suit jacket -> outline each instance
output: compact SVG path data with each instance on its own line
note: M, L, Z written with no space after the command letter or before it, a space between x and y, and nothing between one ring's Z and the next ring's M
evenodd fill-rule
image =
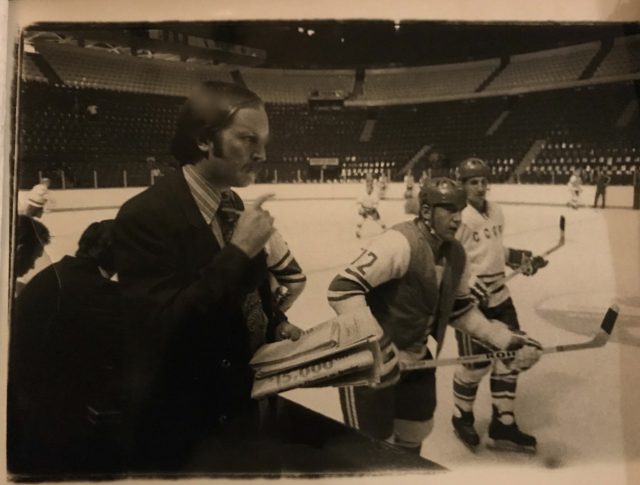
M12 309L8 406L8 452L10 470L20 473L42 473L113 470L117 451L123 448L124 436L119 436L120 444L107 443L107 439L120 432L114 426L104 427L93 410L106 415L105 411L117 410L122 404L121 354L123 346L124 326L121 295L117 283L106 279L100 274L97 263L91 259L65 256L62 260L49 266L34 276L17 298Z
M238 417L253 415L257 405L250 397L253 375L248 364L251 357L248 331L241 306L247 294L258 287L269 322L269 333L285 317L274 308L268 284L265 252L252 259L231 243L221 248L201 214L181 173L164 176L153 186L126 202L117 214L115 228L115 252L118 277L130 305L130 325L129 346L132 407L143 449L152 463L185 460L197 442L224 428L227 422ZM236 208L243 209L241 199L234 193L232 202Z

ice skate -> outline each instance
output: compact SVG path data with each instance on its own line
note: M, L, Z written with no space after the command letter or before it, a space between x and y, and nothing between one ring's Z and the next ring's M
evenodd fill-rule
M489 434L487 442L487 447L492 449L499 450L512 451L528 453L536 453L537 447L537 441L534 437L521 431L515 421L509 425L500 422L498 418L494 416L489 428Z
M472 412L462 412L461 416L452 416L452 423L455 434L462 443L473 452L475 453L480 442L480 438L474 427L474 416Z

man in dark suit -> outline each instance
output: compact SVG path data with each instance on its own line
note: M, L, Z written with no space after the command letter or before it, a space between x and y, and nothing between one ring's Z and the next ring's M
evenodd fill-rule
M111 232L114 220L92 223L81 235L76 256L68 256L42 270L29 281L16 299L12 311L9 365L8 406L8 468L12 473L48 477L72 476L89 473L112 473L121 469L126 441L117 416L122 404L121 354L123 343L123 325L122 300L117 283L110 280L114 273Z
M260 426L260 404L250 398L253 375L248 362L259 345L276 338L297 338L300 330L290 324L274 302L269 285L264 247L274 230L272 216L261 206L271 195L260 196L247 208L229 187L244 187L254 182L260 163L264 161L269 125L263 102L256 94L241 86L219 82L205 82L195 90L182 108L172 143L172 153L183 169L157 180L156 184L125 203L116 217L116 264L120 281L131 306L128 355L131 359L131 411L137 439L133 467L168 472L201 471L203 466L214 470L233 442L240 448L243 437L254 435ZM195 463L204 456L205 465ZM246 460L243 452L237 459Z
M612 179L607 175L605 168L597 168L595 180L596 190L593 207L596 208L598 203L598 199L601 198L601 208L605 208L606 198L606 189Z

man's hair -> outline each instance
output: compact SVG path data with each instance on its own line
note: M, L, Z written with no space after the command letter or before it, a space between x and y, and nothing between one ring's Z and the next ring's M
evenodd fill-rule
M85 230L80 237L76 253L76 257L87 258L95 260L99 266L108 271L115 271L114 257L113 252L113 237L114 219L108 219L90 224Z
M48 228L41 222L33 218L26 215L18 215L16 226L16 246L14 266L15 276L20 277L27 273L41 253L41 249L49 243L51 238Z
M198 146L198 142L207 142L213 140L215 134L229 125L237 111L243 108L257 108L264 105L262 99L255 93L243 86L231 83L216 81L206 81L197 86L181 108L177 122L174 136L171 145L171 151L176 160L182 165L198 162L205 155Z

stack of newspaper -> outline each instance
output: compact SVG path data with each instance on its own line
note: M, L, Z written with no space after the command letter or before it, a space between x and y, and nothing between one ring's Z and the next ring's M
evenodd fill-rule
M297 341L288 340L267 344L258 349L250 362L256 373L251 397L258 398L300 387L324 386L369 385L379 383L382 357L379 342L383 332L367 306L363 307L351 313L339 315L304 332Z

